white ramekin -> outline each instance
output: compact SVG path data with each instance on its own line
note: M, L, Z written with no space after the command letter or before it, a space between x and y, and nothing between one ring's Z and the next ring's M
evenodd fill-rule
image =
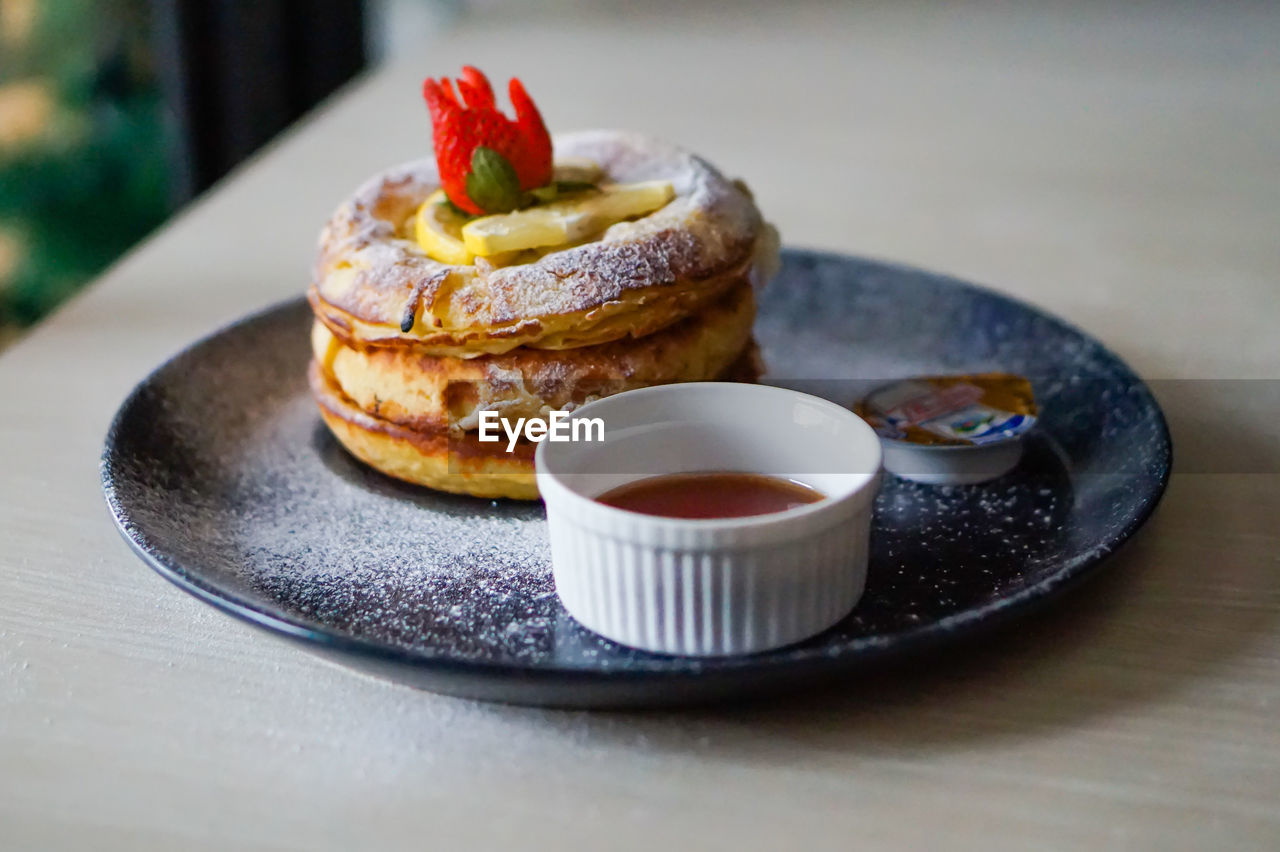
M585 627L622 644L660 653L713 656L748 653L786 645L823 631L844 617L854 606L864 589L872 503L880 482L881 448L874 431L850 410L811 395L769 386L728 383L688 383L635 390L591 403L573 412L572 419L600 418L604 425L604 441L541 442L536 453L538 487L546 504L556 588L565 607ZM827 494L823 500L779 513L741 518L696 520L656 517L607 506L592 499L619 485L653 475L716 470L787 476Z

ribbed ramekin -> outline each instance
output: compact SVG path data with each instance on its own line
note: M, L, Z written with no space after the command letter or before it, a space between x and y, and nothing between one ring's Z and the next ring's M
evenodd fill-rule
M827 629L853 609L865 585L871 507L880 482L881 449L875 432L848 409L806 394L773 387L725 383L693 383L655 387L612 396L578 409L571 418L603 420L603 441L541 442L536 455L538 487L546 504L556 589L567 610L585 627L619 643L659 653L710 656L750 653L790 644ZM607 506L593 499L611 488L648 476L710 470L781 475L810 485L827 496L820 501L779 513L741 518L693 520L658 517Z

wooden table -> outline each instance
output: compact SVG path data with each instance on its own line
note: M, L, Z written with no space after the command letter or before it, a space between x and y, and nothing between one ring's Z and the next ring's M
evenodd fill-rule
M1276 444L1280 366L1280 7L1022 8L890 3L840 11L784 4L675 12L467 25L353 87L162 229L0 361L0 848L836 849L865 848L1276 848L1280 843L1280 454ZM147 570L116 536L100 495L96 462L110 416L131 386L167 355L223 322L303 290L318 224L365 174L427 150L429 125L417 91L422 75L454 72L466 60L501 78L520 73L553 127L632 126L680 140L749 182L787 242L893 258L984 282L1055 312L1095 334L1156 384L1174 426L1178 470L1157 516L1103 577L1050 611L959 657L789 700L678 713L592 714L484 705L417 692L329 666L201 605Z

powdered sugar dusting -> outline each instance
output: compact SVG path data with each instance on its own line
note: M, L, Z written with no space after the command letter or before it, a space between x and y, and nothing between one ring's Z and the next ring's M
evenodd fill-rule
M146 398L143 419L171 437L158 444L155 435L138 435L140 442L121 456L128 476L149 481L153 487L134 492L132 512L147 518L147 536L167 540L175 561L201 566L203 577L222 591L248 593L273 614L329 627L347 635L423 652L447 648L450 657L516 660L547 653L556 611L542 505L444 495L394 481L368 469L346 454L323 426L298 380L306 356L293 333L301 317L296 309L284 318L269 315L250 335L257 348L252 359L232 345L213 346L181 370L183 379ZM228 408L211 390L222 386L254 390ZM174 453L162 466L155 463L156 451Z
M271 469L270 492L286 499L241 503L235 546L247 571L246 580L286 608L325 624L340 625L344 632L411 649L445 645L457 657L499 654L513 658L547 649L539 639L538 620L554 617L555 605L542 506L446 496L389 480L353 461L315 421L314 406L305 398L293 398L274 415L269 426L282 440L264 439L227 463L236 490L246 493L263 486L263 472ZM518 619L522 630L509 629Z

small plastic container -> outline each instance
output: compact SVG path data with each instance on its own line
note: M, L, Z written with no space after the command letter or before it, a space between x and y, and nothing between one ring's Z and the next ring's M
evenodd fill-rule
M865 584L872 504L880 482L881 448L873 429L848 409L806 394L767 386L726 383L690 383L642 389L609 397L578 409L572 418L600 418L604 424L603 442L541 442L536 455L538 487L546 504L556 587L564 606L583 626L621 644L661 653L707 656L745 654L791 644L825 630L843 618L857 603ZM734 518L686 519L642 514L600 503L593 498L626 483L660 474L729 471L778 476L798 481L825 494L822 500L775 513Z
M945 485L977 484L1000 477L1017 466L1023 454L1022 438L1013 439L985 445L936 446L920 445L893 439L882 439L885 469L897 476L926 484Z
M1001 476L1015 468L1023 455L1023 438L1035 425L1038 411L1027 379L1012 374L992 373L956 376L927 376L897 381L877 388L855 406L855 410L873 427L882 442L885 469L900 477L928 484L978 484Z

